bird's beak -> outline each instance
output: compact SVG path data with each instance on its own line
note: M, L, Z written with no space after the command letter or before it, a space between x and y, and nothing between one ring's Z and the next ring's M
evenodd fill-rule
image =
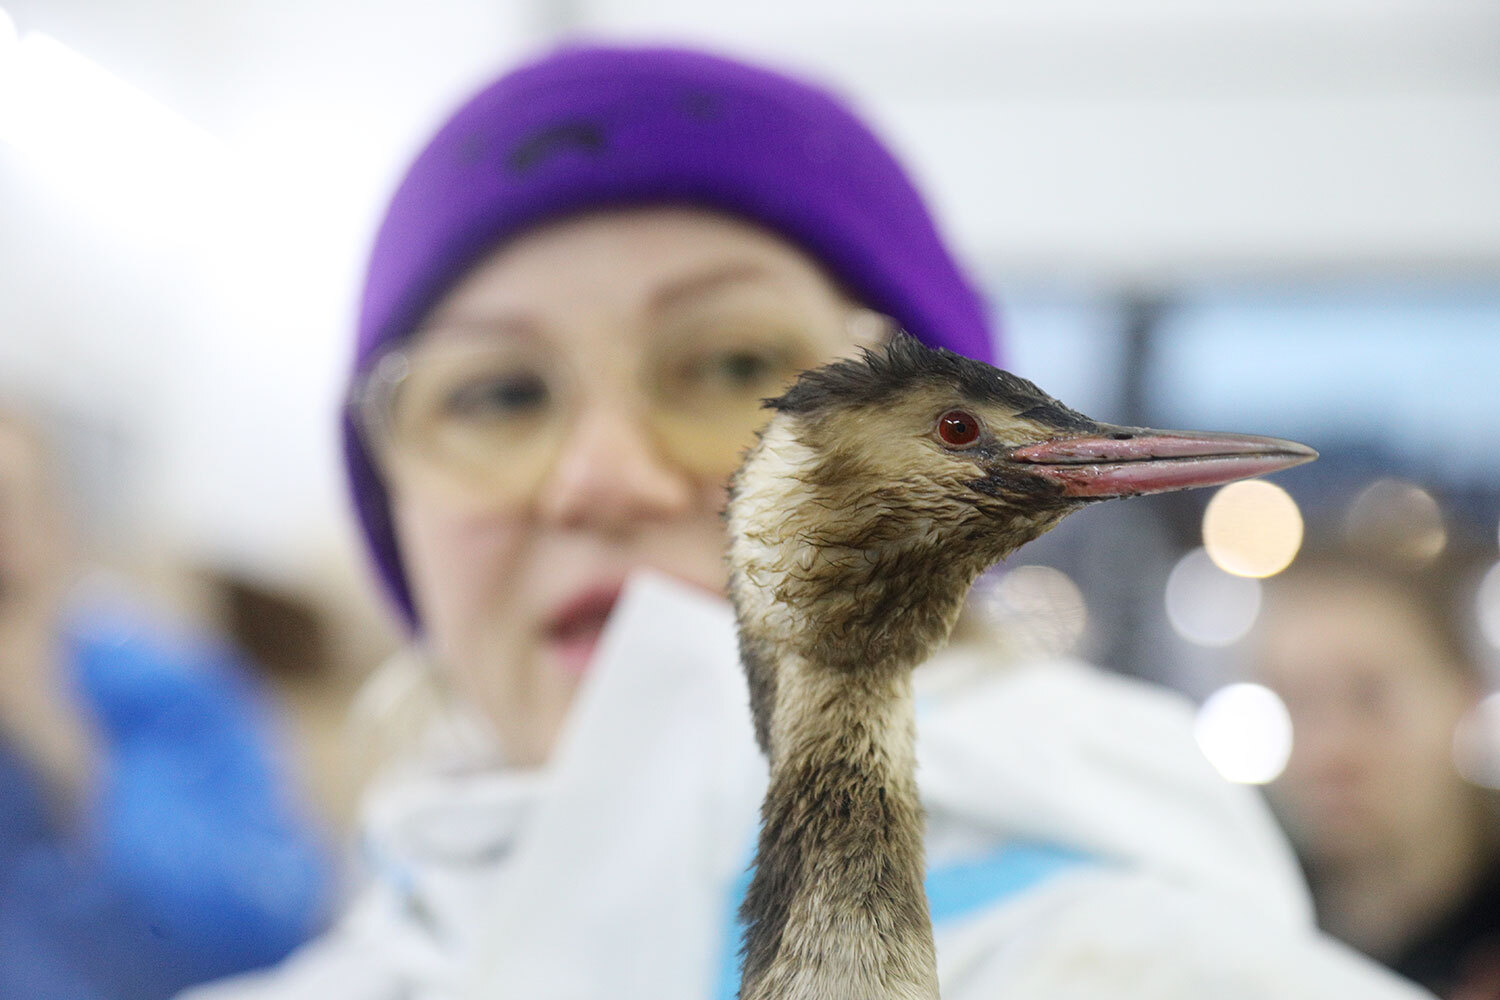
M1292 467L1315 459L1318 452L1299 443L1269 437L1209 432L1183 432L1101 425L1097 430L1084 435L1060 437L1015 449L1010 458L1027 466L1027 471L1061 487L1064 496L1088 499L1106 499L1216 485Z

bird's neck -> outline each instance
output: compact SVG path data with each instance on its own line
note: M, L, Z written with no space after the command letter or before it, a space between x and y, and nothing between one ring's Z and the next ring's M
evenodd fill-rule
M938 994L931 924L924 889L923 819L914 776L914 716L910 669L869 669L855 673L793 658L780 664L769 732L770 779L754 876L743 910L748 926L742 1000L935 1000Z

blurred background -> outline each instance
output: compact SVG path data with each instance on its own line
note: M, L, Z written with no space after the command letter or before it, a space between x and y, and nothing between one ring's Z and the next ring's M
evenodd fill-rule
M853 97L902 152L1001 315L1007 364L1086 413L1123 423L1256 432L1307 441L1325 458L1275 480L1285 489L1224 498L1219 542L1204 547L1205 496L1171 497L1092 510L1024 554L1030 569L988 582L986 604L998 616L1042 618L1037 641L1172 684L1207 705L1199 732L1210 758L1235 780L1266 781L1284 764L1285 713L1240 675L1264 580L1291 559L1304 532L1331 536L1373 522L1392 537L1421 538L1417 560L1460 542L1496 564L1500 516L1500 6L1479 0L1052 0L1046 4L993 0L764 0L746 5L650 0L381 0L0 0L0 400L30 413L56 445L91 555L161 602L230 634L261 666L286 708L303 779L336 826L348 819L336 725L361 677L395 641L367 584L341 490L334 425L360 273L381 202L435 118L499 66L567 34L695 42L831 81ZM1500 571L1468 587L1475 656L1494 657L1500 644Z

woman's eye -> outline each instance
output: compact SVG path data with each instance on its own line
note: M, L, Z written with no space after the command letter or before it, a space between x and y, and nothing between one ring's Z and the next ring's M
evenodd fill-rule
M446 394L444 408L451 415L470 418L509 417L522 417L538 413L549 402L549 391L545 380L533 375L511 375L478 379L459 385Z
M723 356L718 363L720 371L726 380L740 384L754 384L766 378L773 371L773 362L766 357L747 352L734 352Z
M772 384L783 375L786 366L781 359L766 352L751 350L729 350L710 356L694 367L697 380L713 387L742 391L768 391L776 387Z

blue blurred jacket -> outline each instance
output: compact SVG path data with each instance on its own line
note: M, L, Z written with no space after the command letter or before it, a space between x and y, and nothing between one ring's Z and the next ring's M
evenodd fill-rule
M49 808L32 767L13 749L0 742L0 1000L147 1000L170 996L187 985L275 962L321 927L333 901L332 867L325 846L296 806L272 753L267 714L238 654L218 642L161 625L136 609L111 600L74 609L65 643L74 693L95 723L102 765L81 826L63 828Z

